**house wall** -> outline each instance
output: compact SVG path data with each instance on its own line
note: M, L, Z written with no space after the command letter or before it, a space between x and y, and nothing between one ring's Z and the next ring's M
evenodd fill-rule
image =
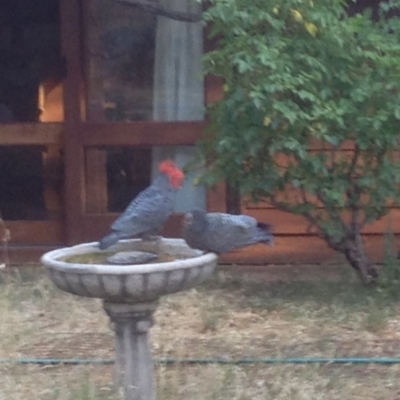
M51 145L57 148L62 145L66 153L64 159L67 167L65 192L69 199L62 199L55 197L50 184L46 202L47 206L58 212L62 206L66 215L62 220L48 221L8 222L7 227L12 233L12 245L8 250L8 255L13 262L38 261L41 254L54 246L73 241L94 240L107 228L116 215L84 214L85 202L83 152L85 147L93 146L142 145L166 144L164 137L168 137L171 143L180 144L194 143L204 128L204 124L181 124L174 127L160 123L151 127L153 138L149 138L148 131L150 126L138 124L133 128L127 125L107 124L107 130L104 124L80 123L81 84L80 39L75 22L79 20L79 0L62 0L63 26L63 54L69 61L65 90L61 87L55 87L51 93L61 104L61 96L64 96L63 102L68 105L64 123L47 124L27 126L11 125L2 129L0 144L8 145L16 141L26 144L38 144ZM273 224L276 238L275 247L255 246L225 255L221 258L223 262L242 264L252 264L335 263L341 261L342 257L328 248L324 242L308 230L308 224L303 218L279 211L267 204L246 204L243 199L241 211ZM400 235L399 228L400 209L393 209L388 216L366 228L364 237L367 251L373 261L381 261L383 256L384 236L390 222L395 233ZM226 211L231 199L224 183L208 191L208 211ZM209 104L220 99L222 94L220 78L207 77L205 82L206 88L206 102ZM179 236L179 219L171 219L166 231L168 235ZM56 117L44 114L43 121L61 121L64 117L64 110L57 108ZM363 6L377 2L364 0L356 2L351 8L351 12L357 11ZM6 248L0 246L0 261L6 257ZM51 153L47 152L47 161L53 170ZM0 239L4 236L0 228ZM25 132L30 127L29 134ZM343 154L349 150L344 149Z

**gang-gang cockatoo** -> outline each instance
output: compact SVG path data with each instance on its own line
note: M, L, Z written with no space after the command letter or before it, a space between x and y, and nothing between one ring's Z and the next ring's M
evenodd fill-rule
M183 237L190 247L219 254L250 245L258 243L273 244L273 236L271 232L271 225L258 222L255 218L245 215L234 215L223 213L208 213L199 209L195 209L185 215L183 223Z
M159 165L159 175L150 186L138 194L132 201L125 210L114 222L111 226L111 231L104 237L100 240L99 245L100 249L106 249L122 239L135 238L150 239L158 235L169 216L173 213L175 197L177 192L182 185L184 178L184 174L176 165L172 160L164 160Z

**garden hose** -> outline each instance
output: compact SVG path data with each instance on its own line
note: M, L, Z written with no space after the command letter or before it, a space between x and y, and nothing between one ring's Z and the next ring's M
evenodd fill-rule
M193 365L200 364L219 364L232 365L255 364L376 364L387 365L400 364L400 358L386 357L293 357L283 358L277 357L255 358L187 358L176 358L171 357L167 358L155 358L153 363L166 365L181 364L189 364ZM5 364L26 364L49 365L60 365L103 364L103 365L115 363L113 358L0 358L0 363Z

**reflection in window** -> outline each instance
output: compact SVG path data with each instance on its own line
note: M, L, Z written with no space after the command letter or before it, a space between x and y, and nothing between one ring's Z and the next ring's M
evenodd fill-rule
M4 220L33 220L56 219L61 217L61 198L63 174L60 158L56 150L53 154L53 149L42 146L0 146L0 212Z
M107 179L108 201L108 211L115 212L122 212L135 196L150 185L150 149L126 147L119 148L110 148L107 153Z
M204 86L201 71L201 59L203 52L203 28L201 22L193 23L176 21L169 18L158 17L156 34L154 98L153 119L160 121L198 121L204 119ZM194 185L195 173L186 175L185 183L177 196L175 211L180 212L185 212L195 208L206 208L206 191L204 187ZM196 148L189 146L162 147L158 146L153 148L153 178L156 173L158 163L163 159L171 157L181 168L191 162L196 155ZM201 4L192 0L161 0L161 4L171 9L191 14L198 14L201 10Z
M176 21L167 17L163 17L136 7L132 7L107 0L96 0L90 8L88 22L89 28L86 36L88 52L87 66L88 78L87 119L94 121L138 121L142 120L189 121L203 119L204 109L204 99L203 78L201 72L201 58L203 47L202 26L200 22L195 23ZM194 0L163 0L159 2L168 9L196 14L201 10Z
M92 147L85 149L86 193L86 208L88 213L120 212L124 210L133 198L140 192L150 185L151 163L151 150L147 148L126 146L108 146L106 147Z
M20 0L18 1L0 1L0 123L19 122L46 122L63 120L62 81L65 75L65 65L61 57L60 38L59 5L57 0Z
M91 1L89 9L87 40L88 55L87 64L88 79L87 118L92 121L138 121L142 120L165 121L198 121L204 119L204 87L201 69L201 59L203 51L203 27L201 22L182 22L137 8L106 0ZM192 161L196 151L192 146L169 146L167 147L154 147L151 152L151 160L152 178L157 174L157 164L165 158L173 158L181 168ZM193 185L193 175L188 175L182 190L178 193L175 211L182 212L198 207L205 207L206 199L205 188ZM160 0L158 3L167 9L190 14L199 14L202 6L195 0Z
M141 10L105 0L97 0L90 9L89 28L87 36L88 57L88 93L87 116L89 120L126 121L148 120L152 118L154 48L156 16Z
M151 184L153 178L159 175L159 170L153 171L152 153L155 147L125 146L101 146L85 148L85 174L86 212L90 214L103 214L109 212L122 212L137 195ZM185 180L190 178L177 193L175 207L175 211L180 212L187 211L195 207L205 206L204 189L196 192L197 187L193 188L191 181L193 174L188 174ZM183 167L191 161L190 157L179 153L175 160L179 167ZM176 146L165 146L166 157L162 159L176 157Z

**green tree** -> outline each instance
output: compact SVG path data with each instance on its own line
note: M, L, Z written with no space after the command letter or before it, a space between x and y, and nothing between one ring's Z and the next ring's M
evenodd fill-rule
M400 1L391 0L381 5L379 21L373 21L369 12L351 17L345 13L345 0L211 0L204 17L211 27L211 36L217 39L216 49L205 55L205 72L223 77L225 81L225 98L210 108L211 128L200 145L209 165L204 180L209 183L224 179L254 201L264 200L282 210L302 215L331 248L344 254L352 267L356 269L363 283L368 284L376 280L378 274L367 258L361 234L363 227L387 214L388 207L400 203L400 161L398 146L400 122L400 23L398 18L388 18ZM312 144L318 144L320 151L309 151ZM345 144L350 144L351 150L341 151ZM287 196L290 190L295 196Z

